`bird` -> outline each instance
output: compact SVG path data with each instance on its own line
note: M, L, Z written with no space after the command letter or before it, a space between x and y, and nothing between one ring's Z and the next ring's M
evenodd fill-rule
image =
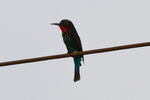
M60 30L61 28L62 33L63 41L66 46L68 52L66 53L75 53L79 51L83 51L82 47L81 40L73 24L70 20L66 19L64 19L59 22L61 23L51 23L51 25L55 25L59 26ZM79 81L80 79L80 73L81 59L84 63L84 56L82 55L76 55L78 56L73 56L75 68L73 69L75 70L74 75L74 82Z

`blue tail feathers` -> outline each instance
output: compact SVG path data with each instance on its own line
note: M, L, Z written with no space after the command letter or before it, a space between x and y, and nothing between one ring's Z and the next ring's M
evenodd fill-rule
M80 71L79 67L81 66L81 57L79 56L75 56L74 59L75 69L74 82L78 81L79 79L80 81Z
M81 57L79 56L78 56L74 57L75 70L78 71L80 66L81 66Z

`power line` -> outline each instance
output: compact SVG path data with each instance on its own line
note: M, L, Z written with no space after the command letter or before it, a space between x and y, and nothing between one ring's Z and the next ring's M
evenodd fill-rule
M146 42L144 43L140 43L127 45L112 47L99 49L91 50L80 52L78 52L66 54L55 55L42 57L35 58L25 59L13 61L4 62L0 63L0 67L5 66L18 64L29 63L34 62L47 60L56 59L62 58L75 56L78 55L85 55L97 53L107 52L119 50L128 49L135 48L139 47L150 46L150 42Z

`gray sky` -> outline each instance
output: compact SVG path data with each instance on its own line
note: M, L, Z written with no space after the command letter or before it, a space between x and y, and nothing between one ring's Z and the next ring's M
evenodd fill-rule
M62 40L61 32L59 28L54 26L49 25L50 23L59 22L63 19L68 19L73 22L80 36L84 50L88 50L123 45L150 41L150 1L146 0L73 0L4 0L0 0L0 57L0 62L29 58L37 57L60 54L68 52ZM85 56L85 66L82 66L81 71L81 80L75 83L73 82L74 72L74 64L72 58L53 60L10 66L0 68L0 100L85 100L150 100L150 60L150 47L144 47L135 49L125 50Z

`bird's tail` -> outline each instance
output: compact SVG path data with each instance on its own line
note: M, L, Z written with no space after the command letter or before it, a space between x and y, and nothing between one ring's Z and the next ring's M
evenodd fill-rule
M80 81L80 68L79 68L81 65L81 57L79 56L75 56L74 59L75 69L74 78L74 82L78 81L79 79Z

